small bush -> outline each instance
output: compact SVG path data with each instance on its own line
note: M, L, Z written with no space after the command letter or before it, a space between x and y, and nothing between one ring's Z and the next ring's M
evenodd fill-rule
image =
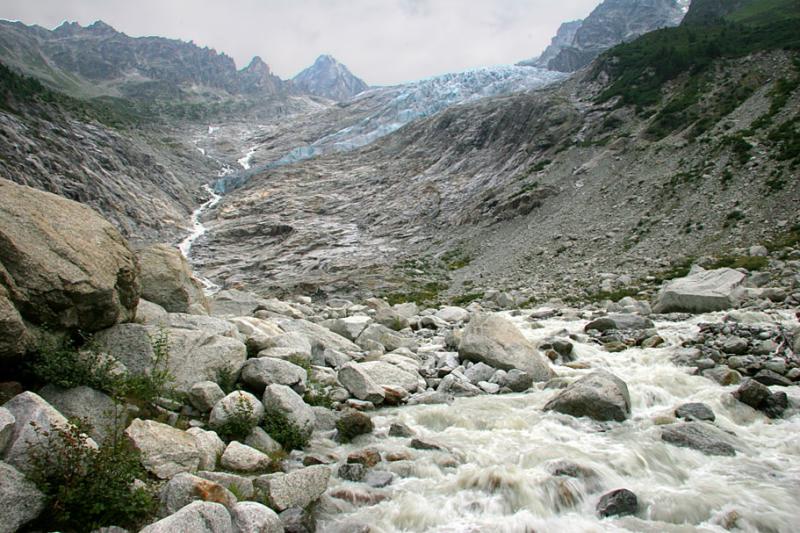
M263 429L282 446L285 451L304 448L308 443L310 435L306 432L302 430L294 423L282 412L273 408L267 408L264 420L262 424Z
M249 401L243 395L236 398L232 413L225 409L227 416L225 423L215 430L221 438L228 442L234 440L243 441L258 424L258 420Z
M216 373L216 382L226 395L231 393L237 390L237 376L235 371L229 366L224 366L226 367L219 368Z
M452 299L452 304L456 306L464 306L476 300L481 300L484 296L484 292L476 292L474 293L470 293L459 296Z
M758 271L767 267L769 262L767 257L745 256L722 256L708 266L710 269L723 268L744 268L750 271Z
M140 463L139 454L122 440L112 439L96 449L88 445L88 437L77 426L72 424L65 428L57 427L50 432L36 428L37 433L46 438L48 443L47 447L33 447L30 456L33 468L31 478L47 498L47 508L41 515L36 526L47 530L86 531L113 525L135 529L147 522L157 509L157 503L152 490L147 486L133 487L133 481L146 479L146 473Z

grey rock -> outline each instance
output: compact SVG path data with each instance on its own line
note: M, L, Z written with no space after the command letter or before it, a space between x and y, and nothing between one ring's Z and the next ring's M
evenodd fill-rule
M299 395L290 388L283 385L276 384L272 384L265 389L263 400L264 407L269 410L274 409L279 411L286 415L289 420L293 422L303 431L308 433L312 432L315 424L315 416L313 411L303 400Z
M33 482L29 480L20 472L7 463L0 462L0 533L12 533L38 516L44 510L46 499Z
M137 308L135 321L137 324L148 325L155 325L166 324L168 320L168 312L161 306L153 302L151 302L143 298L140 298Z
M769 388L765 385L753 379L745 379L738 389L733 394L736 399L755 409L760 409L772 394Z
M97 443L103 443L117 431L121 431L126 421L127 413L122 405L117 405L112 398L102 392L83 386L67 389L48 384L40 392L40 396L67 418L75 418L84 419L89 422L90 428L88 433Z
M398 437L413 437L414 433L411 428L402 423L396 422L391 424L388 433L389 436Z
M213 315L223 317L239 317L252 315L256 309L266 300L251 293L232 289L220 291L214 295L210 302L210 310Z
M452 306L446 306L437 311L435 316L451 324L457 324L465 322L469 319L469 312L460 307Z
M409 445L411 448L421 450L429 450L444 451L447 449L439 444L430 440L422 438L412 438L412 439Z
M182 472L196 472L200 462L200 454L198 450L195 437L185 432L167 425L150 420L142 420L137 418L125 429L125 434L136 450L140 451L142 464L149 472L162 479L168 479Z
M544 406L545 411L552 410L578 417L587 416L599 421L624 421L630 414L630 397L626 384L619 378L605 370L597 370L579 379L559 393Z
M378 404L382 403L384 399L384 391L358 363L347 363L338 370L337 379L348 392L358 399Z
M730 354L737 355L741 355L746 353L748 349L748 344L747 340L740 337L734 336L726 339L722 346L723 352Z
M363 479L367 472L367 468L365 465L356 463L348 463L340 465L337 471L337 476L342 479L349 481L358 482Z
M298 333L304 336L309 341L314 352L322 352L326 349L330 349L345 353L360 351L360 347L344 337L333 332L324 327L305 320L276 319L276 323L285 331Z
M198 470L211 471L215 470L220 457L225 450L225 444L215 431L207 431L200 428L191 428L185 431L194 438L199 455Z
M727 268L713 270L700 270L686 277L673 280L667 283L660 291L652 310L656 313L680 312L701 313L717 311L731 308L737 304L736 290L742 283L746 276L741 272Z
M370 469L363 478L363 482L374 488L383 488L391 484L394 479L394 474L390 472L382 470L374 470Z
M478 387L469 382L466 376L459 370L455 370L443 378L437 388L437 392L440 392L459 397L474 396L481 394L482 390Z
M792 381L781 375L771 370L765 368L761 370L755 375L753 379L765 385L770 386L776 385L779 386L792 386Z
M322 464L308 467L283 475L266 476L258 479L256 485L262 487L272 508L281 511L293 507L303 508L319 498L327 488L331 473L330 468Z
M284 533L315 533L317 530L316 521L313 513L306 509L295 507L280 512L279 516L283 525L283 529ZM346 530L338 533L345 533Z
M214 406L209 416L209 426L213 429L219 429L229 421L232 416L250 416L254 424L258 424L264 418L264 406L258 398L249 392L243 391L235 391L227 395Z
M210 412L218 402L225 397L225 393L219 385L212 381L202 381L192 385L189 391L189 400L192 405L202 413Z
M270 436L264 429L259 426L257 426L252 429L250 433L246 438L244 444L250 447L260 451L266 454L270 454L278 451L282 449L281 445Z
M221 458L220 464L223 468L237 472L252 474L262 472L268 469L272 462L270 457L260 451L240 443L237 441L232 441L226 448Z
M281 359L298 358L305 361L311 361L312 357L312 344L305 334L298 332L289 332L268 338L263 347L257 354L259 358L276 358Z
M270 346L270 339L277 336L281 335L285 332L271 321L254 317L236 317L229 319L229 322L235 325L239 332L243 337L249 353L256 354Z
M242 369L241 380L256 392L262 393L267 386L277 384L289 386L299 393L305 392L306 384L308 377L306 370L288 361L266 357L259 357L247 360Z
M711 408L707 404L701 403L687 403L678 407L675 411L675 417L691 420L696 420L713 422L715 420L715 416Z
M236 325L227 320L218 317L186 313L173 313L167 315L168 320L167 325L172 330L178 330L201 331L207 334L225 337L240 340L241 338ZM158 330L154 328L150 328L152 337L157 335Z
M228 489L213 481L187 473L179 473L170 479L161 489L159 497L161 505L160 514L166 516L173 514L194 501L211 501L222 504L229 509L237 502L237 498Z
M240 495L241 498L245 500L254 498L255 494L255 490L253 482L250 478L241 475L225 472L197 471L197 476L214 482L224 487L230 491Z
M536 349L519 331L513 323L497 315L479 314L473 316L464 331L459 348L459 353L462 359L476 362L482 362L490 366L505 370L517 369L528 373L534 381L545 381L551 377L552 373L549 365Z
M371 317L363 316L352 316L343 318L330 320L323 323L323 325L335 333L351 341L355 341L364 330L372 321Z
M789 403L787 393L780 391L771 394L766 400L761 410L770 418L777 418L783 415L784 411L789 407Z
M365 372L371 379L376 384L380 387L395 386L401 387L410 393L416 392L418 385L418 374L410 372L396 365L385 362L388 357L384 360L358 363L359 368Z
M722 366L716 367L702 371L702 375L707 378L715 381L722 385L726 386L736 384L741 382L741 374L735 370L730 369Z
M208 314L209 305L203 292L201 283L192 276L187 260L179 250L165 244L157 244L140 250L137 254L141 271L140 275L142 291L142 297L161 306L170 313L181 313Z
M168 330L169 354L167 369L175 378L174 385L175 389L180 392L188 392L194 384L203 381L215 381L218 377L219 373L225 371L237 376L245 362L247 355L246 346L241 341L227 336L211 335L203 331L188 330L172 328Z
M155 354L149 328L140 324L119 324L99 332L93 337L93 341L97 345L98 349L111 356L124 365L127 370L134 374L142 374L149 373L155 361Z
M454 396L443 391L426 391L424 392L415 394L408 399L407 404L410 405L423 405L446 404L450 403L454 400Z
M224 505L217 503L195 501L184 507L177 512L142 529L139 533L234 533L230 515Z
M384 308L376 311L375 320L378 324L395 331L400 331L410 326L409 318L400 313L394 308Z
M233 506L230 512L234 528L237 533L284 533L284 528L280 518L274 511L259 503L249 501L247 502L240 502Z
M635 514L638 509L638 498L632 491L625 489L618 489L607 493L602 496L596 507L596 511L601 517L620 516Z
M532 387L534 381L531 375L518 369L513 369L508 371L498 384L502 387L506 387L513 392L523 392Z
M394 331L380 324L371 324L360 334L356 341L359 346L364 346L367 341L374 341L384 346L387 351L393 351L402 348L407 348L415 351L418 346L418 342L412 337L408 337Z
M653 328L654 324L651 320L636 314L614 314L596 319L588 323L584 329L586 331L595 330L603 332L610 330L640 330Z
M475 385L482 381L489 381L496 371L496 369L479 361L466 370L464 374L471 383Z
M371 418L367 415L358 411L352 410L348 410L340 416L336 426L340 440L347 442L360 435L372 433L374 426Z
M490 383L486 381L482 381L478 383L478 387L482 390L488 394L497 394L501 388L498 384Z
M4 407L0 407L0 457L2 457L7 447L10 443L14 434L15 422L15 417Z
M661 437L664 441L677 446L690 448L698 450L708 455L734 456L738 445L735 438L710 425L703 422L686 422L664 426L661 431Z

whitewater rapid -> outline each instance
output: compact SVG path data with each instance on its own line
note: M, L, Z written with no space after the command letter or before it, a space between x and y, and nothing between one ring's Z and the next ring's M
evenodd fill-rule
M358 524L369 524L371 532L508 533L657 532L796 532L800 487L800 414L788 410L785 419L771 420L734 399L730 393L736 389L691 374L691 369L674 365L670 359L682 341L696 335L699 322L719 322L723 314L700 315L686 322L656 322L656 326L667 345L652 349L632 348L620 353L607 353L582 335L586 320L551 319L540 322L545 327L534 330L526 319L507 314L531 341L572 334L576 359L594 369L605 368L625 380L633 402L631 418L623 423L604 423L541 410L545 403L559 391L545 389L523 394L462 398L449 405L409 406L382 410L372 415L376 432L344 447L331 441L317 444L342 457L353 451L373 446L384 453L411 453L412 460L387 463L396 478L390 486L365 493L364 486L332 477L332 491L345 490L380 503L359 506L336 500L341 509L325 512L319 531L360 531ZM736 434L743 446L735 457L709 456L699 451L674 446L660 440L660 424L674 420L674 409L686 402L705 402L715 411L717 427ZM618 488L631 489L639 498L639 512L634 516L600 519L594 509L601 495ZM388 428L393 421L407 424L417 435L445 446L449 452L409 450L407 438L388 437ZM596 472L592 477L578 478L551 475L553 463L564 459ZM560 376L578 376L590 371L558 366ZM800 401L798 386L784 388L793 405ZM777 318L791 323L791 314L784 313Z

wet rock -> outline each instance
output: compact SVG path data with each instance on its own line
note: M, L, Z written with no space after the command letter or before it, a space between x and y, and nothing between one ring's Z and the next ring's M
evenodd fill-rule
M633 492L627 489L618 489L603 495L597 505L596 510L600 517L619 516L635 514L638 509L638 498Z
M263 476L255 481L256 486L263 490L272 508L281 511L293 507L303 508L320 497L327 488L331 472L329 467L321 465L307 467L282 475Z
M753 379L765 385L770 386L774 385L781 386L791 386L792 384L791 380L775 372L768 369L762 369L755 375Z
M218 384L212 381L203 381L193 384L189 391L189 400L192 405L202 413L210 412L218 402L225 397L225 394Z
M312 433L315 423L315 416L313 410L303 400L299 395L290 388L283 385L276 384L272 384L265 389L263 400L264 407L268 410L274 409L283 413L291 422L295 423L302 432Z
M334 490L330 493L331 497L345 501L357 506L372 506L388 499L388 495L371 490L367 490L360 488L348 487Z
M607 352L612 353L618 353L626 350L630 347L623 342L617 341L612 341L603 343L603 347Z
M517 369L513 369L508 371L498 384L502 387L505 387L509 389L513 392L523 392L529 389L533 386L533 377L527 373Z
M395 406L403 404L408 398L410 394L407 390L401 387L387 386L383 386L384 398L383 405Z
M780 391L771 394L765 401L761 408L761 409L769 418L779 418L788 407L789 403L787 393Z
M753 379L746 379L733 394L735 398L741 402L746 404L755 409L760 409L764 403L772 394L767 386Z
M204 430L200 428L191 428L185 431L194 438L199 455L198 470L215 470L218 461L225 450L225 444L216 432Z
M736 291L747 275L732 269L724 268L715 270L699 270L686 277L675 279L667 283L660 291L653 309L654 313L684 312L703 313L727 309L737 304Z
M690 448L698 450L708 455L735 456L736 452L735 446L736 442L734 438L713 426L702 422L686 422L664 426L661 431L661 437L664 441L677 446Z
M410 427L405 424L396 422L391 424L388 433L389 436L396 437L412 437L414 434Z
M316 522L313 512L310 512L302 508L294 507L282 511L279 515L283 528L283 533L314 533L317 531Z
M251 474L266 471L270 466L272 461L269 456L255 449L235 441L231 441L226 448L221 458L220 464L224 468L232 471Z
M381 455L375 448L366 448L361 450L355 451L349 454L347 458L347 463L352 464L361 464L368 468L370 468L378 464L381 460Z
M195 438L188 433L164 424L150 420L135 419L125 430L125 434L136 450L140 451L142 464L149 472L162 479L168 479L182 472L196 472L200 462L200 457Z
M237 502L237 498L228 489L217 483L188 473L179 473L168 481L162 489L159 496L161 504L161 516L167 516L175 513L193 501L202 501L218 503L229 509Z
M193 277L190 268L186 259L178 249L165 244L157 244L137 251L141 272L140 277L141 283L142 297L161 306L167 311L173 313L208 314L209 310L209 304L203 292L202 284Z
M394 475L390 472L382 470L369 470L363 478L363 482L374 488L383 488L391 484L394 479Z
M481 394L481 389L470 383L466 376L458 370L455 370L442 379L436 391L459 397L475 396Z
M339 465L337 472L338 477L348 481L359 482L364 478L367 472L367 467L362 464L354 463Z
M184 507L174 514L144 528L139 533L174 533L178 532L207 533L234 533L230 515L225 506L218 503L195 501Z
M422 438L413 438L409 446L414 449L423 450L429 450L446 451L446 448L439 444L430 440Z
M552 410L577 417L586 416L599 421L624 421L630 414L630 397L626 384L616 376L604 370L596 370L573 383L548 402L545 406L545 410Z
M707 378L711 379L724 386L733 385L741 382L741 374L735 370L721 366L720 366L702 371L702 375Z
M306 370L288 361L266 357L259 357L247 360L242 368L241 375L241 380L257 393L262 393L267 386L277 384L288 386L299 393L305 392L308 377Z
M46 499L33 482L27 479L24 474L5 462L0 462L0 531L10 533L16 531L35 518L44 510Z
M337 433L338 438L343 442L348 442L360 435L372 433L374 426L371 418L367 415L358 411L350 410L342 415L336 423Z
M337 375L337 379L352 395L361 400L368 401L377 404L382 403L385 395L383 390L358 363L349 363L341 367Z
M741 355L746 353L748 349L748 341L740 337L734 336L726 339L722 346L722 350L726 353L734 355Z
M490 366L508 371L514 369L521 370L527 373L535 381L545 381L551 377L552 372L547 362L538 351L522 334L513 323L500 316L478 313L472 317L464 331L459 348L459 353L462 359L475 362L482 362Z
M217 430L223 427L235 416L249 416L252 418L254 425L259 423L264 417L264 407L257 397L250 393L243 391L235 391L227 395L214 406L209 416L209 426L213 429Z
M482 390L488 394L497 394L500 390L500 386L496 384L491 383L484 381L478 382L478 387Z
M585 326L584 331L596 330L602 332L610 330L641 330L655 327L652 321L637 314L613 314L608 316L598 318L590 322Z
M256 502L248 501L236 503L230 511L231 516L234 529L237 533L284 533L284 527L279 516L275 512L264 505Z
M423 405L444 404L451 403L454 399L453 395L450 394L443 391L433 391L429 390L424 392L415 394L409 398L407 405Z
M696 420L713 422L715 420L715 416L711 408L707 404L701 403L687 403L678 407L675 411L675 417L682 418L689 420Z

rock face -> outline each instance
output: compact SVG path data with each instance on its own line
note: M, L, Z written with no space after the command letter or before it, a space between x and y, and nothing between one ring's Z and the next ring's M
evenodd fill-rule
M178 249L164 244L158 244L137 251L141 272L140 277L142 297L149 301L159 305L169 312L175 313L208 314L209 304L203 292L201 284L193 277L187 261Z
M318 57L314 64L297 75L292 81L297 88L306 93L341 101L348 100L357 94L369 89L367 84L352 74L349 70L330 55L323 55Z
M736 288L740 286L746 276L741 272L727 268L713 270L701 270L686 277L673 280L666 284L660 291L653 308L655 313L681 312L700 313L717 311L727 309L736 304Z
M298 470L285 475L265 479L265 492L271 506L276 510L281 511L293 507L305 507L312 502L317 500L326 490L331 474L330 468L322 465L316 465Z
M139 297L138 270L135 256L117 230L90 208L69 200L0 179L0 322L8 326L0 334L0 357L16 356L24 352L27 333L24 322L54 330L79 330L90 333L133 318Z
M598 370L572 383L544 406L544 410L552 410L578 417L587 416L599 421L624 421L630 414L631 403L627 385L619 378L605 370Z
M144 528L139 533L234 533L230 515L225 507L218 503L195 501L184 507L174 514Z
M37 488L34 483L30 481L20 472L7 463L0 462L0 533L13 533L25 524L39 516L45 505L45 496Z
M548 364L535 348L522 334L513 323L497 315L475 314L465 329L459 348L459 354L465 360L484 363L495 368L506 370L519 369L530 375L534 381L544 381L550 378L552 373Z
M194 437L173 427L150 420L135 419L124 432L135 448L141 453L143 466L154 475L162 479L168 479L182 472L197 472L200 460L200 454Z

